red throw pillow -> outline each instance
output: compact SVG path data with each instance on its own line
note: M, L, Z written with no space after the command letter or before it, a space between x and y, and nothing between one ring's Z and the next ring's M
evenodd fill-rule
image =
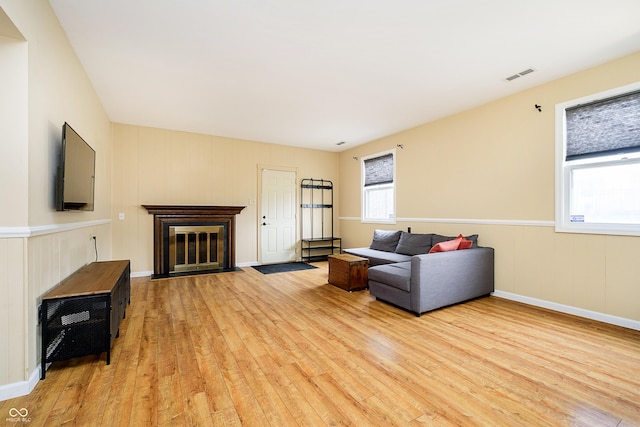
M460 250L464 249L468 249L472 247L473 243L472 241L465 238L461 233L458 237L459 238L461 238L461 241L457 249Z
M432 247L429 253L444 252L449 251L453 251L457 250L463 238L464 237L460 236L455 239L448 241L438 243Z

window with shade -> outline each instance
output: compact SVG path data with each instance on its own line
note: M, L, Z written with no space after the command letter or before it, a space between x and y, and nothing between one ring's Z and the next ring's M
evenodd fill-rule
M567 232L640 235L640 83L620 89L559 105L556 109L557 120L556 155L556 230Z
M364 158L362 161L362 222L374 222L395 223L395 153L392 151Z

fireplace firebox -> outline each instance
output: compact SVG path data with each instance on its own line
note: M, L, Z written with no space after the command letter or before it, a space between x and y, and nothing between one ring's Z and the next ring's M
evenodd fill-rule
M180 275L210 273L236 270L235 261L235 216L243 210L245 206L190 206L168 205L142 205L148 212L154 215L154 273L153 278L163 278Z
M169 226L169 274L173 273L199 271L212 270L223 268L226 250L224 236L227 231L224 224L213 226Z

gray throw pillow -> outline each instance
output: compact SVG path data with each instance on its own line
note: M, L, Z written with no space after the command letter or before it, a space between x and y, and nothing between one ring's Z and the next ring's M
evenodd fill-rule
M370 248L371 249L379 250L387 252L395 252L396 247L401 235L401 231L397 231L375 230Z
M432 246L432 234L417 234L402 232L397 246L395 252L400 254L411 255L427 254Z

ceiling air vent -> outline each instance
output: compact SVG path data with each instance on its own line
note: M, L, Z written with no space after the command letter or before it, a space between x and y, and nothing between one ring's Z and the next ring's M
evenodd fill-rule
M526 69L518 73L505 78L506 81L512 81L518 78L534 72L535 70L531 68Z

